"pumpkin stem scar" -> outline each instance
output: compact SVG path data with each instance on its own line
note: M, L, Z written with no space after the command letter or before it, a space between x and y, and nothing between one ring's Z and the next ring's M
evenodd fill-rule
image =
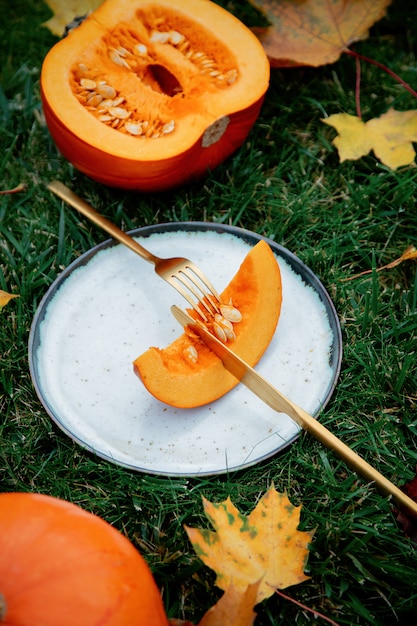
M3 594L0 593L0 620L3 620L5 617L7 612L7 608L6 601L3 595Z
M230 120L228 116L223 116L208 127L204 133L202 140L202 147L206 148L210 146L220 140L226 130Z

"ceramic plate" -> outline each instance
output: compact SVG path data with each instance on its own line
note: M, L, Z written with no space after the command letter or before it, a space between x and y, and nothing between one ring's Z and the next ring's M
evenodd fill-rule
M272 456L295 440L300 430L287 416L274 412L241 384L216 402L196 409L176 409L161 403L149 394L133 371L132 361L150 346L164 347L182 332L169 310L172 303L184 307L185 302L170 285L156 275L152 266L121 244L107 240L79 257L52 284L40 304L32 324L29 341L30 372L37 394L51 418L70 437L84 448L109 461L131 469L159 475L180 476L212 475L245 468ZM256 369L292 400L314 416L328 403L339 374L341 358L341 335L339 322L330 298L318 278L291 252L267 239L277 258L282 274L283 302L279 323L273 339ZM187 222L144 227L130 233L158 256L185 256L200 266L220 291L227 285L247 253L263 237L239 228L200 222Z

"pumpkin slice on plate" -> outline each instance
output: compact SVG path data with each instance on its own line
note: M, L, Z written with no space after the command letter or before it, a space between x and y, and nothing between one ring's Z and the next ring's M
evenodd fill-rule
M151 347L134 361L134 369L150 393L164 403L181 408L192 408L215 401L237 385L237 380L224 367L220 359L195 335L185 332L165 349ZM260 240L248 253L236 274L221 295L221 299L226 305L225 317L228 305L232 313L239 311L241 320L233 324L234 337L228 343L229 347L253 367L259 360L267 348L274 334L280 314L282 297L280 269L275 256L270 247L264 240Z
M77 168L95 180L111 186L144 191L156 191L171 188L202 175L219 164L242 144L258 116L269 81L269 62L259 40L247 27L230 13L209 0L106 0L102 5L49 51L43 63L41 75L41 94L46 122L59 150Z

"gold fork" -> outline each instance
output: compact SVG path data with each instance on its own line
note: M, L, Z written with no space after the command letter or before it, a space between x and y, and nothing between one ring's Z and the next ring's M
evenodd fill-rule
M133 238L95 210L92 206L78 196L64 184L59 181L53 181L48 185L48 189L104 230L114 238L135 252L145 260L154 264L155 272L177 290L199 314L204 321L208 321L207 315L211 316L215 313L220 311L219 307L221 303L219 295L211 283L200 269L192 262L185 258L180 257L166 258L157 257L142 246Z

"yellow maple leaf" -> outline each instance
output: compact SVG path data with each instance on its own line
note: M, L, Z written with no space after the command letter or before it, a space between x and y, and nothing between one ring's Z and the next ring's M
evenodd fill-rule
M412 144L417 141L417 110L405 111L401 112L391 108L384 114L377 118L364 122L358 117L343 113L332 115L322 121L336 129L338 135L332 142L338 150L340 161L355 160L367 155L372 150L377 158L392 170L413 163L415 158L415 151Z
M72 22L75 17L81 17L98 8L103 2L103 0L46 0L46 3L53 12L54 16L43 24L54 34L60 37L63 35L66 26Z
M232 585L237 591L244 592L248 586L259 582L256 603L272 595L275 589L282 589L308 579L304 572L308 557L308 546L314 533L297 531L301 509L292 505L285 494L279 493L272 486L261 499L249 516L242 515L229 499L215 505L203 498L204 510L216 531L186 528L190 541L201 560L217 574L216 585L225 591Z
M242 592L237 590L233 585L227 588L225 592L218 602L208 610L198 624L198 626L252 626L256 617L256 613L252 610L257 601L257 595L259 586L259 582L247 586L246 590Z
M8 304L9 301L14 298L19 297L17 294L10 294L2 290L0 290L0 309Z

